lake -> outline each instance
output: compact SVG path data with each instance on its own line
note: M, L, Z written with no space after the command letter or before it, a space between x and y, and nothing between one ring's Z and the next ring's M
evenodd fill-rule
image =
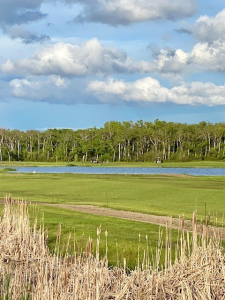
M185 175L202 176L225 176L225 168L171 168L167 167L165 168L162 167L158 168L151 168L143 167L137 168L115 167L91 167L69 166L60 166L56 167L16 167L17 171L12 173L62 173L85 174L122 174L126 175L131 174L177 174Z

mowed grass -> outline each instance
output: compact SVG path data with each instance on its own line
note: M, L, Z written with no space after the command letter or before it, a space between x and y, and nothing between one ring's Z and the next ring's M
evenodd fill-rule
M162 247L161 261L163 264L165 252L166 228L161 228L157 225L147 224L115 218L97 216L83 213L50 207L40 206L34 208L34 204L30 209L30 214L32 223L36 217L39 224L44 223L45 229L48 233L48 245L52 253L54 254L59 223L62 231L60 245L60 252L64 254L69 236L71 235L69 246L69 253L74 254L74 252L80 254L86 251L88 243L89 237L92 239L92 251L95 255L96 247L97 228L101 226L100 247L100 257L104 257L106 253L106 239L105 232L108 232L107 241L108 255L109 265L114 265L123 266L124 262L124 258L126 258L126 265L132 269L138 265L138 248L139 250L139 263L143 263L144 255L149 258L154 263L159 240L159 233L162 234L161 241L163 240ZM174 250L177 242L178 234L178 230L171 230L171 244L173 248L173 257L175 253Z
M205 219L205 212L210 213L212 222L218 218L218 223L222 224L223 215L225 208L225 177L184 177L153 175L105 175L51 174L39 174L0 174L0 197L2 198L7 194L11 194L13 197L33 201L51 203L61 203L95 205L120 210L127 210L159 215L171 215L178 218L182 213L187 218L191 219L193 211L197 208L198 218Z

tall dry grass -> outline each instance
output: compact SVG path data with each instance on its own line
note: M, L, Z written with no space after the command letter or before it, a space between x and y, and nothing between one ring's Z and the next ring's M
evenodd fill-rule
M99 256L99 248L101 228L97 228L97 246L95 255L92 254L92 241L88 240L86 252L81 255L66 255L62 257L58 252L58 247L56 243L56 250L54 255L50 254L47 246L45 229L43 225L38 229L36 222L31 229L29 220L28 207L26 203L22 201L14 202L10 199L6 199L4 210L0 222L0 299L27 299L43 300L54 299L104 300L113 299L117 300L178 299L225 299L225 259L223 250L217 237L208 237L207 225L204 229L200 239L196 232L196 216L193 217L193 233L190 237L182 228L176 246L176 258L174 264L171 259L172 253L170 235L170 231L168 227L166 241L160 239L154 263L150 263L147 248L143 263L139 262L137 268L128 274L125 260L123 268L114 267L109 269L107 256L101 260ZM166 247L164 270L160 270L161 245L164 241ZM58 243L60 239L60 226L58 232ZM105 232L106 239L108 234Z

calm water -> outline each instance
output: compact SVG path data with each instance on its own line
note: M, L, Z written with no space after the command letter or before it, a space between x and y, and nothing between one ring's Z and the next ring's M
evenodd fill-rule
M71 167L66 167L16 167L17 170L16 173L63 173L86 174L184 174L198 176L225 176L225 168L130 168L122 167L124 168L116 167L75 167L77 166Z

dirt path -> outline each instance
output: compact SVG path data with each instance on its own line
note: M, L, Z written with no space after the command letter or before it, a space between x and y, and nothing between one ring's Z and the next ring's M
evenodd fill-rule
M68 209L72 211L77 211L85 213L92 214L100 216L104 216L117 218L146 223L162 226L167 226L174 229L181 229L181 220L177 218L174 218L166 216L160 216L147 214L136 212L125 211L121 211L105 208L95 206L85 205L81 205L59 204L50 204L45 203L35 202L35 204L40 205L51 207L56 207L64 209ZM214 235L218 236L225 241L225 228L210 226L209 225L208 230L210 236L214 236ZM192 231L192 221L185 219L183 228L188 231ZM197 224L197 230L199 234L202 234L205 226L201 224ZM0 199L0 204L4 204L4 200Z
M85 205L80 205L58 204L51 204L51 206L60 207L63 209L67 209L87 213L102 216L112 217L124 219L134 221L145 223L153 224L161 226L167 226L174 229L181 229L181 219L164 216L151 215L142 213L126 211L121 211L105 208L95 206ZM220 237L221 239L225 240L225 229L220 227L221 228L210 226L209 225L208 230L211 237L215 235ZM188 220L184 220L184 230L192 231L192 221ZM202 234L205 226L201 224L197 224L197 230L199 234Z

